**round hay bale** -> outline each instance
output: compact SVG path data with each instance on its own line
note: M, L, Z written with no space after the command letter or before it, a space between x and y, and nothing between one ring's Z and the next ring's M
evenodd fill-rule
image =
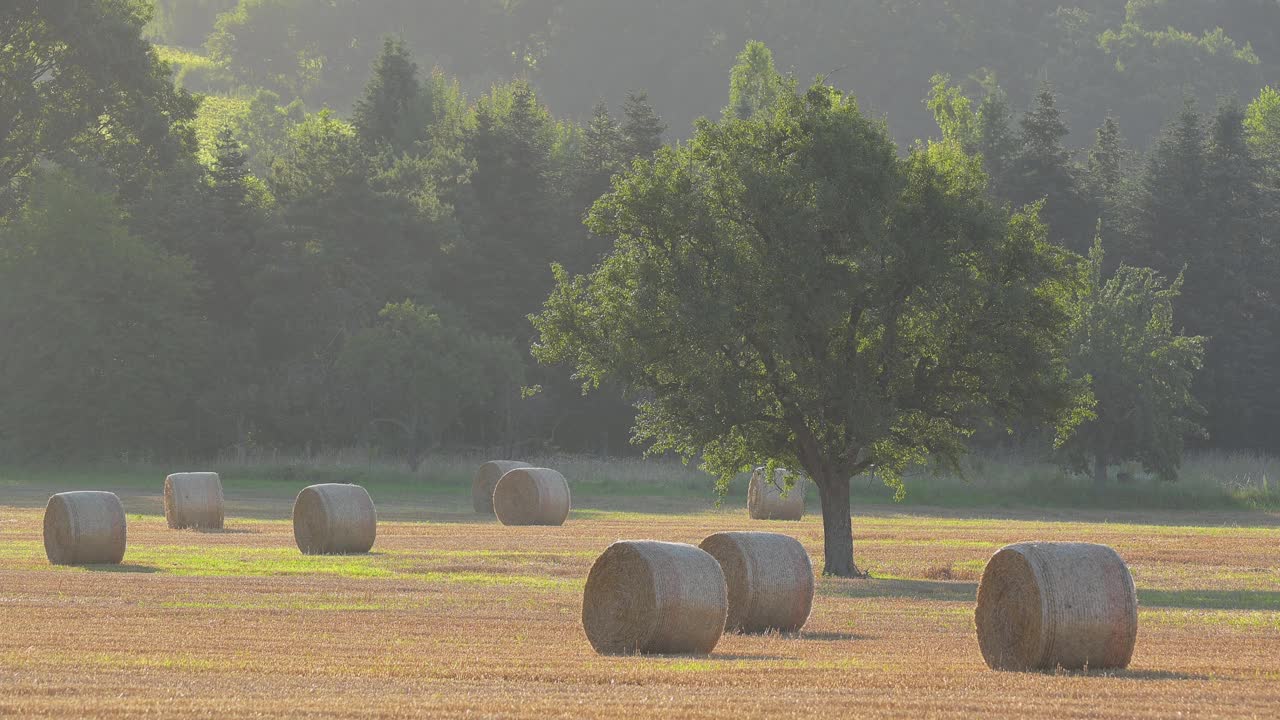
M1007 670L1105 668L1124 668L1129 664L1137 637L1137 603L1135 587L1128 567L1113 549L1103 545L1082 543L1028 542L1006 546L997 552L986 565L979 587L975 617L979 644L985 661L992 669Z
M490 515L494 515L493 498L494 489L499 480L504 474L513 469L532 467L527 463L519 461L496 460L486 462L479 466L473 478L472 491L472 497L473 507L476 513Z
M726 585L719 563L708 553L692 545L653 541L618 541L609 546L592 566L584 590L582 622L586 635L593 648L600 654L709 654L723 634L728 606Z
M495 487L493 495L493 505L496 516L503 525L563 525L568 515L571 503L569 487L563 475L553 469L524 467L511 470L504 474Z
M725 629L751 633L771 631L794 632L802 628L810 615L815 588L815 580L810 558L800 542L786 535L760 532L720 532L703 539L699 547L714 557L720 564L726 581L728 597L728 612Z
M782 468L776 468L773 481L767 480L765 467L758 467L753 471L748 490L748 504L749 516L753 519L780 520L799 520L803 517L805 508L805 491L806 479L799 474L794 484L783 498L782 491L788 471Z
M165 516L169 527L175 529L185 528L222 529L224 524L223 494L219 475L214 472L189 472L171 474L166 477L163 490Z
M120 564L126 551L126 516L120 500L114 493L95 491L77 491L56 494L50 497L43 518L43 536L46 554L50 563L58 565L103 564Z
M375 543L377 516L371 497L363 487L351 484L318 484L303 489L296 498L293 510L294 536L299 549L305 554L355 554L368 552Z

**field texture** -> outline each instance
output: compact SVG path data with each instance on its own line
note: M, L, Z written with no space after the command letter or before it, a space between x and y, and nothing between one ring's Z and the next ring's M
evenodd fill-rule
M820 567L822 526L815 515L799 523L748 521L745 510L669 498L578 497L568 523L560 528L507 528L471 514L465 486L450 494L398 492L379 504L380 522L373 554L343 558L304 557L296 550L287 516L295 487L240 493L228 486L228 523L223 532L170 531L165 526L156 489L121 493L129 514L129 547L123 567L66 568L47 565L40 538L43 499L53 487L0 487L0 717L461 717L936 717L1119 718L1146 717L1280 717L1280 517L1265 514L983 513L868 508L855 514L855 552L876 580L820 580L811 621L798 637L726 635L709 658L601 657L593 653L580 628L581 592L591 561L615 539L649 538L696 543L711 532L734 529L774 530L798 536ZM989 671L979 655L972 621L976 582L987 558L1005 543L1031 539L1091 541L1112 544L1131 565L1139 590L1141 629L1132 667L1119 673L1020 674Z

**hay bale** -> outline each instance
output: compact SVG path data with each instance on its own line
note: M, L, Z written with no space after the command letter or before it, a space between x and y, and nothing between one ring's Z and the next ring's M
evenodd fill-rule
M166 477L163 490L165 516L169 527L174 529L187 528L220 529L224 526L223 494L219 475L214 472L189 472L171 474Z
M799 520L803 517L805 506L805 491L806 479L800 474L784 498L781 491L785 486L785 478L788 471L782 468L776 468L773 481L767 480L765 467L758 467L753 471L748 490L748 505L749 515L752 519Z
M815 580L810 559L801 543L787 535L759 532L720 532L703 539L699 547L714 557L720 564L726 581L728 596L728 611L725 629L751 633L773 630L792 633L803 627L810 614L815 588Z
M1125 668L1131 659L1137 635L1137 599L1130 570L1114 550L1104 545L1084 543L1029 542L1009 545L996 552L985 568L979 587L975 616L979 645L989 667L1004 670L1107 668Z
M618 541L609 546L591 567L584 591L582 623L589 642L599 654L709 654L723 634L728 606L726 585L719 563L708 553L692 545L652 541Z
M50 497L43 518L43 536L46 554L50 563L58 565L103 564L120 564L126 551L126 517L121 501L114 493L94 491L77 491L56 494Z
M514 468L502 476L495 487L493 495L493 506L498 519L503 525L563 525L568 515L571 505L569 488L564 476L551 468Z
M479 466L473 478L472 491L472 497L473 507L476 513L490 515L494 515L493 498L493 491L498 481L504 474L513 469L532 467L528 464L520 461L496 460L486 462Z
M377 518L373 503L367 491L361 486L350 484L318 484L303 489L296 498L293 510L294 536L299 549L305 554L355 554L368 552L375 542Z

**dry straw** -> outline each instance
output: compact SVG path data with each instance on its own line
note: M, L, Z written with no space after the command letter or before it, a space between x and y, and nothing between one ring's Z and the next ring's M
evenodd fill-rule
M473 507L476 513L490 515L494 515L493 494L496 484L503 475L513 469L532 467L528 464L520 461L496 460L486 462L479 466L473 478L472 489L472 499Z
M719 562L727 584L728 602L727 629L745 632L765 632L772 630L795 632L802 628L810 615L815 588L815 580L810 559L802 544L787 535L758 532L721 532L707 537L699 546Z
M1004 670L1107 668L1126 668L1131 658L1137 637L1137 602L1134 584L1128 567L1111 547L1085 543L1030 542L1006 546L997 552L986 565L979 588L975 616L979 645L989 667Z
M221 529L224 524L223 494L219 474L212 472L173 473L166 477L164 484L164 510L168 526L175 529L184 528Z
M126 546L126 519L123 507L118 497L110 492L88 491L58 493L50 497L44 516L44 544L49 562L59 565L100 564L119 564L124 557Z
M347 484L320 484L307 487L298 494L293 510L293 523L296 543L303 554L353 554L369 552L375 541L377 520L375 508L367 491L362 486Z
M498 519L503 525L563 525L568 515L571 503L569 487L563 475L553 469L524 467L511 470L504 474L495 487L493 495L493 506Z
M643 540L614 542L593 564L585 586L583 604L583 627L590 643L600 654L708 654L713 650L724 630L728 606L726 584L719 564L711 555L693 545Z
M776 468L773 481L768 481L765 467L757 467L752 474L748 490L748 504L749 516L753 519L780 520L800 520L803 516L805 508L804 496L806 481L804 476L796 474L794 484L783 497L783 489L788 471L782 468Z

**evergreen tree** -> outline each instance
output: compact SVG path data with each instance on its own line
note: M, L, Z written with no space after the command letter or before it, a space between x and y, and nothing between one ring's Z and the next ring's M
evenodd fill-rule
M424 138L429 120L429 100L418 76L418 68L403 40L389 37L384 40L381 53L373 64L373 73L365 88L363 96L355 104L351 121L362 141L370 149L384 144L399 154L412 148L414 143Z
M624 105L622 132L624 140L623 146L627 156L631 158L640 157L649 158L664 144L663 137L667 127L652 107L645 92L629 92Z
M556 173L552 153L556 137L556 126L527 83L519 81L496 89L477 103L474 125L466 141L466 155L475 166L458 201L458 218L463 234L450 274L452 296L459 302L482 332L520 339L527 338L531 330L525 316L536 310L551 283L550 264L561 252L572 213L567 212L553 182Z
M1266 189L1264 168L1249 148L1245 128L1245 110L1230 100L1221 105L1211 124L1204 169L1204 209L1212 242L1191 261L1201 281L1195 309L1188 308L1188 321L1195 322L1192 313L1202 316L1200 332L1213 334L1206 360L1206 371L1197 392L1210 411L1210 430L1219 446L1256 447L1259 443L1274 442L1273 423L1280 418L1280 370L1275 366L1278 319L1275 272L1277 247L1270 239L1274 234L1271 209L1276 208L1275 195Z
M1121 186L1124 179L1126 156L1118 123L1109 116L1096 132L1095 142L1089 153L1085 183L1092 206L1099 213L1104 235L1115 229L1117 208L1120 201Z
M623 154L624 139L621 126L610 114L606 104L601 100L595 105L591 120L584 129L582 146L578 161L575 204L584 211L598 198L608 190L612 176L624 168L625 160Z
M1083 200L1079 180L1069 152L1062 143L1070 132L1060 116L1055 97L1048 85L1042 85L1036 97L1034 106L1020 120L1020 144L1007 189L1011 200L1019 206L1044 200L1042 216L1049 228L1051 239L1077 251L1084 251L1094 223Z

